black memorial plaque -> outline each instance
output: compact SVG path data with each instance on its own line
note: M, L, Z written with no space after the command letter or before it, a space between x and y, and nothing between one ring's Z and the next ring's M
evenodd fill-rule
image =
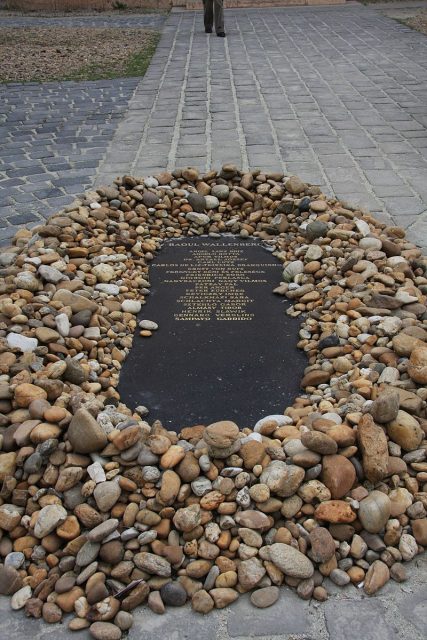
M208 424L221 419L233 419L241 428L254 425L264 415L282 413L298 393L306 358L296 347L300 322L285 315L285 309L291 304L271 292L281 281L282 264L256 240L242 240L235 237L224 236L220 238L187 238L168 241L150 265L151 293L137 320L148 319L157 322L160 328L148 339L135 336L134 343L121 372L119 391L123 402L133 409L144 404L150 411L150 419L160 419L166 428L178 431L185 426Z

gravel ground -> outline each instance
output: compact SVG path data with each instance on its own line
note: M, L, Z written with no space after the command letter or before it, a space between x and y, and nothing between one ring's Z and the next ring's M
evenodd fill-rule
M423 10L418 12L414 16L402 21L408 26L426 35L427 35L427 10Z
M157 32L143 29L127 29L123 32L113 28L93 28L31 27L29 28L0 28L0 82L45 81L72 79L87 79L108 78L122 76L139 75L138 68L145 57L152 54L158 37Z
M415 30L427 35L427 0L363 0L363 4L370 6L384 15L398 21Z

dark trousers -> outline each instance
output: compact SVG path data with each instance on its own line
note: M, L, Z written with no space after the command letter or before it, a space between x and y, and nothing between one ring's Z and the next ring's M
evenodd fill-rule
M215 29L216 33L224 32L224 19L223 0L203 0L204 10L204 23L205 29L209 29L212 30L213 26L213 22L215 18Z

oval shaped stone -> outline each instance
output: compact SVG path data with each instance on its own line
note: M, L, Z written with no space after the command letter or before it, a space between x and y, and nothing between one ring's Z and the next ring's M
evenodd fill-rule
M391 505L390 500L387 495L379 491L375 490L360 502L358 514L359 519L364 529L370 533L378 533L383 529L390 515Z
M260 588L253 592L250 598L252 604L258 608L266 608L271 606L278 600L279 596L279 588L275 586Z
M268 556L263 559L268 559L284 573L289 576L302 579L309 578L314 574L314 567L310 559L298 550L286 544L280 543L275 544L262 548L260 553L261 557Z

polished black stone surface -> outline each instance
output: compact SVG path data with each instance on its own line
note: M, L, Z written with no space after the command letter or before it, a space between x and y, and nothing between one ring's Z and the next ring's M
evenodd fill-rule
M211 423L223 419L234 420L241 428L254 425L262 416L282 413L298 393L307 357L296 347L300 322L284 314L290 303L272 292L281 280L282 264L255 239L245 240L231 236L187 238L168 241L150 265L151 293L138 318L156 321L160 328L149 338L141 338L137 329L132 349L123 366L119 386L122 401L133 409L139 405L146 405L150 411L149 420L160 419L166 428L178 431L186 426Z

